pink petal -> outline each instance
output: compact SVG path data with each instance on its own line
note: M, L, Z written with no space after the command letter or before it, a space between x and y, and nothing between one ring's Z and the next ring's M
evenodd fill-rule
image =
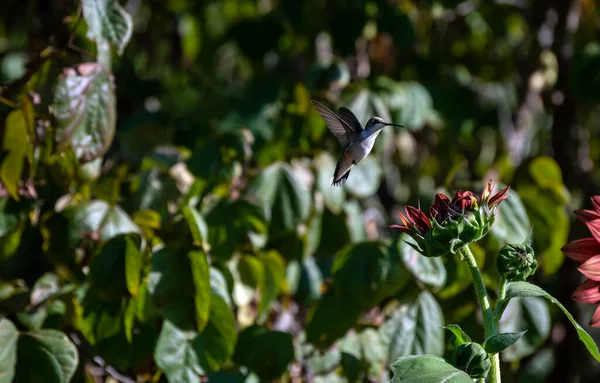
M592 280L596 281L600 281L600 255L595 255L579 266L578 270L587 277Z
M591 199L593 206L596 211L596 212L600 213L600 196L592 196Z
M561 250L566 256L580 263L585 262L593 256L600 254L600 243L593 238L585 238L583 239L575 240L565 245Z
M587 222L592 220L599 219L600 217L600 213L597 212L593 210L578 210L574 212L577 217L584 223L588 223Z
M598 219L594 219L586 222L586 224L592 235L599 243L600 241L600 216Z
M590 326L595 327L600 327L600 306L598 306L594 313L592 318L590 322Z
M571 298L576 301L588 304L594 304L600 302L600 283L588 279L583 282L572 294Z

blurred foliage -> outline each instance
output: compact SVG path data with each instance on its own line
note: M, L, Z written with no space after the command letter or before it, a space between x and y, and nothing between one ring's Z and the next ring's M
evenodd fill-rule
M401 381L404 372L436 368L438 381L458 371L442 359L453 356L443 324L456 323L479 342L484 341L467 266L455 258L423 258L389 228L402 204L430 204L436 192L470 189L479 192L489 178L513 186L489 235L472 248L487 284L496 285L495 254L505 243L524 241L533 225L533 244L541 270L534 279L566 305L575 284L566 284L573 266L559 251L570 235L573 210L600 188L600 79L599 6L592 0L523 1L385 0L213 0L209 1L73 0L58 2L5 0L0 20L0 328L0 382L57 381L202 381L252 382L277 380L326 382ZM528 332L502 354L504 381L542 381L554 371L564 381L595 381L600 375L598 368L581 362L592 358L560 334L568 321L537 293L510 301L500 323L503 332ZM408 128L382 131L370 156L355 168L343 189L328 186L341 148L309 100L350 108L363 124L374 114ZM412 354L431 354L427 359L400 358ZM464 373L456 381L471 381Z

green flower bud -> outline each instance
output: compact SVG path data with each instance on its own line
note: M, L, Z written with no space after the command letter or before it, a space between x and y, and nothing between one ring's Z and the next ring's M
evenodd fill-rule
M533 249L528 244L510 244L503 247L498 254L496 261L496 266L499 273L502 277L509 281L524 281L530 276L534 274L537 268L537 262L535 258Z
M454 363L457 368L466 372L470 377L475 379L482 378L486 378L491 366L491 362L487 353L480 344L470 342L459 345L456 349L454 355Z

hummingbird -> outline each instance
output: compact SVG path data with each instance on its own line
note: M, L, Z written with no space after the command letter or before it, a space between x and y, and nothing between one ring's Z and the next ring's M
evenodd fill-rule
M347 180L351 170L354 165L358 165L371 152L376 138L382 129L387 126L405 127L402 125L388 123L379 117L373 117L369 119L364 128L353 113L353 112L344 107L339 107L339 115L337 115L324 105L312 99L311 101L315 108L325 121L327 126L340 143L344 151L343 155L338 161L332 179L331 177L330 186L342 186Z

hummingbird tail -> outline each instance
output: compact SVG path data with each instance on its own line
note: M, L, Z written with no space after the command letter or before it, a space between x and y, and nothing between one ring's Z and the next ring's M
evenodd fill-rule
M344 185L348 178L351 170L352 165L348 166L341 166L343 165L347 165L349 164L345 164L345 162L344 158L341 158L338 162L333 175L330 182L330 186L339 186L337 187ZM340 175L341 171L346 170L347 168L347 171L342 175Z

